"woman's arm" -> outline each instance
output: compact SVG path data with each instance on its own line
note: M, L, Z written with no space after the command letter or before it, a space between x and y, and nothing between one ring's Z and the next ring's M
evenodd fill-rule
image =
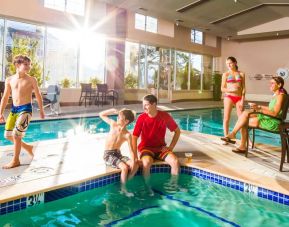
M273 111L269 110L269 107L265 106L258 106L259 108L259 112L275 117L277 117L282 108L283 103L285 99L285 94L279 94L277 97L277 101L275 106L274 107Z
M228 92L229 92L227 88L226 78L227 79L226 73L223 73L222 77L221 90L223 93Z

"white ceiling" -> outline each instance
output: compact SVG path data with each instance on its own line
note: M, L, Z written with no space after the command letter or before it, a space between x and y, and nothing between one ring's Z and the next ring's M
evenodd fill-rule
M163 19L174 22L178 19L184 21L179 24L186 27L193 28L225 38L230 37L230 39L245 39L288 36L289 34L289 0L203 0L99 0L119 7L127 9L131 11Z

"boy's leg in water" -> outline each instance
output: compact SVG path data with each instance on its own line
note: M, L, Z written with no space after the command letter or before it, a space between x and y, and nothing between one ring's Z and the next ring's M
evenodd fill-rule
M126 186L127 179L128 177L129 167L128 165L121 161L118 165L118 169L119 167L121 171L121 193L127 195L125 196L130 197L134 196L134 194L130 192L127 191Z

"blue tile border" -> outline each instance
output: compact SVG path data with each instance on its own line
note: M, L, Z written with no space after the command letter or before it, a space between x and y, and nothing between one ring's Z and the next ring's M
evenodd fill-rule
M210 181L217 184L237 190L242 192L247 193L253 194L260 198L266 199L281 204L289 206L289 195L285 195L268 189L256 186L252 184L247 183L236 180L223 176L202 170L195 168L182 166L181 169L181 173L194 176L198 178L199 178Z
M78 184L57 189L37 194L7 202L0 203L0 216L13 212L25 209L29 207L35 206L41 203L45 203L67 197L81 192L86 191L97 188L120 181L120 173L116 173L109 175L100 177L96 177L95 179L88 180ZM255 195L260 198L266 199L284 205L289 206L289 195L285 195L274 191L243 182L236 180L220 175L195 168L194 167L182 166L181 169L181 174L191 175L191 176L210 181L217 184L234 189L241 192L250 193ZM150 173L169 173L171 169L169 165L163 164L156 164L152 166ZM139 175L142 173L138 170L137 175Z

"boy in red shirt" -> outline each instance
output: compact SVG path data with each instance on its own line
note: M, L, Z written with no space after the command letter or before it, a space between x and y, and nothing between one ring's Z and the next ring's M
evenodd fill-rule
M157 98L153 95L146 95L143 99L143 106L144 112L138 118L133 132L132 143L133 150L136 151L137 149L137 140L140 135L142 140L138 146L139 156L141 160L143 167L143 176L148 177L150 173L150 168L153 163L154 159L161 160L167 162L171 167L171 175L178 175L179 171L179 162L175 154L172 152L179 138L180 134L180 130L178 126L174 120L171 115L166 112L157 110ZM165 139L166 128L175 133L169 146L166 146Z

